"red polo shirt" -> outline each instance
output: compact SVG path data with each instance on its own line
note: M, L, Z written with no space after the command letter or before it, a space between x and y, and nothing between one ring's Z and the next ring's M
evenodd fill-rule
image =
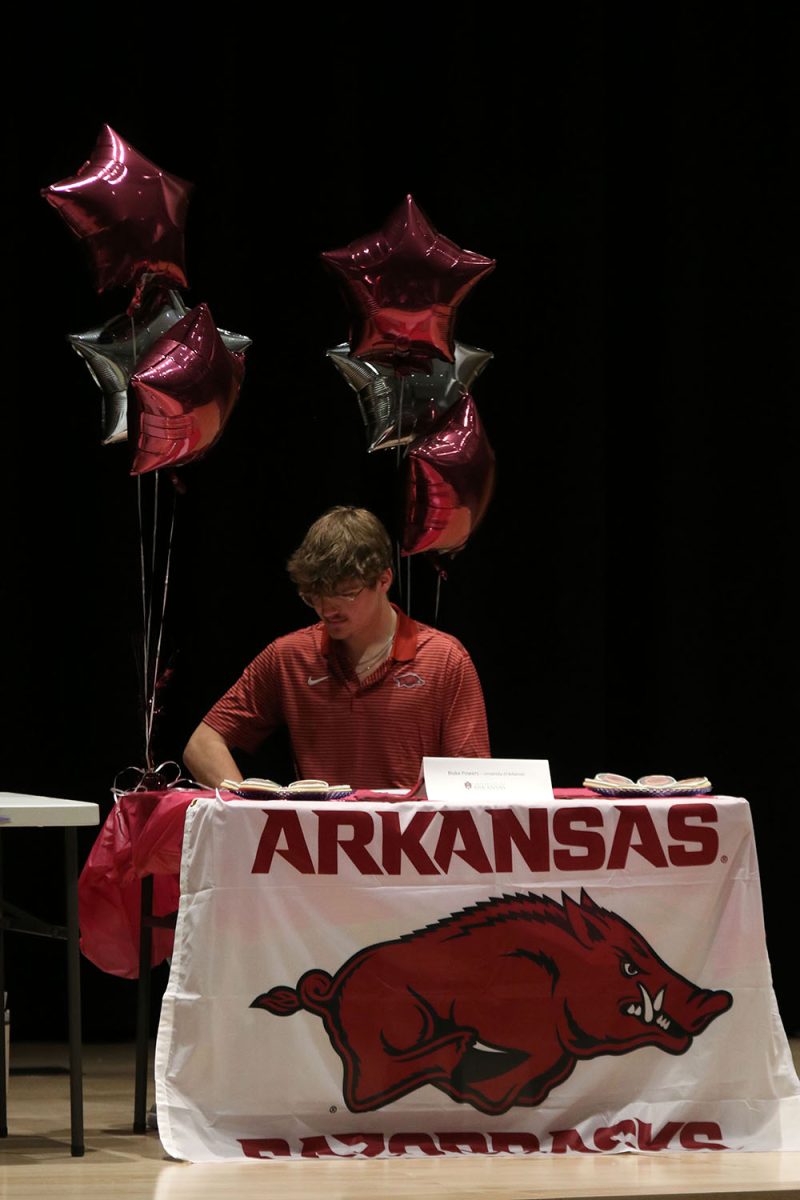
M371 676L358 680L341 645L331 640L322 622L277 639L256 657L233 687L213 706L203 721L222 735L227 744L252 753L276 727L286 724L290 734L298 778L316 778L360 788L411 787L416 782L423 757L490 757L484 700L475 668L465 648L454 637L417 622L398 610L398 624L390 656Z

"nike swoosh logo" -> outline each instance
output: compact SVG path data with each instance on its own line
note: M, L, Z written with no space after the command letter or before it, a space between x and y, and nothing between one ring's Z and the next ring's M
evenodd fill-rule
M313 678L309 676L307 681L309 686L313 687L314 686L329 678L330 676L326 675L321 677Z

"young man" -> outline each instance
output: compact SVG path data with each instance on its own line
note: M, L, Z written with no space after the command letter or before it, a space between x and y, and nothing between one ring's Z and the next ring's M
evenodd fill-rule
M392 579L392 545L386 529L370 511L349 507L335 507L314 522L287 567L303 601L317 612L318 622L272 642L246 669L239 680L212 708L190 738L184 752L185 765L198 782L217 787L222 779L243 779L230 750L237 748L252 753L279 725L288 725L297 778L314 778L358 788L410 787L416 782L423 757L490 757L484 700L475 668L464 647L453 637L412 620L387 599Z

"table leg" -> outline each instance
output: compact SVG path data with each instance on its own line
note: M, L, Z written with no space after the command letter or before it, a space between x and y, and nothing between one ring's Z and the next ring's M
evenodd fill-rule
M80 979L80 960L78 903L77 839L75 828L67 827L65 831L65 878L66 882L68 998L71 1128L71 1156L84 1156L82 1054Z
M136 1050L135 1066L134 1133L147 1133L146 1114L151 983L152 918L154 884L154 876L148 875L141 880L139 973L137 993Z
M5 990L4 957L3 897L2 864L2 837L0 837L0 1009L2 1009L2 1017L3 1027L0 1036L0 1137L7 1137L8 1133L7 1122L7 1100L5 1082L5 1075L6 1071L4 994Z

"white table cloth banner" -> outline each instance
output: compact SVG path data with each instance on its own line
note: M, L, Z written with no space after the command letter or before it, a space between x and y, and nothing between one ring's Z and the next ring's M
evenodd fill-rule
M170 1156L195 1162L300 1157L361 1157L699 1152L800 1150L800 1088L775 1002L765 939L757 858L748 803L732 797L613 801L585 796L551 803L438 807L432 802L352 804L198 800L187 810L175 947L156 1046L156 1095L160 1138Z

